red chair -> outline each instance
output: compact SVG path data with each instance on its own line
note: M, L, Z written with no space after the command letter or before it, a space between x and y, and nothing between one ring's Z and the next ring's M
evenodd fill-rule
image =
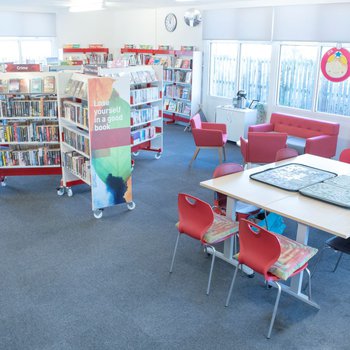
M207 288L207 294L209 294L211 282L212 273L215 261L216 251L213 245L223 241L233 236L238 230L238 223L231 220L223 216L214 213L209 204L193 196L179 192L178 200L179 221L177 225L179 231L174 250L170 269L170 273L172 272L180 235L185 234L201 242L204 245L206 252L208 247L211 249L212 255L212 259Z
M340 153L339 160L340 161L347 163L350 163L350 147L349 149L345 149Z
M276 162L279 161L295 157L299 155L297 151L294 149L286 147L286 148L279 149L276 154L275 159Z
M285 280L300 273L305 270L308 274L309 279L308 282L309 300L311 300L311 278L309 270L307 268L309 259L316 254L317 249L307 246L283 236L275 234L249 221L242 219L239 224L239 231L240 251L238 257L238 264L233 277L226 302L226 306L228 306L236 276L240 265L246 265L256 272L262 275L267 283L273 283L278 289L278 291L268 332L267 338L270 338L272 329L276 315L282 288L279 282L281 279Z
M254 132L248 132L248 140L246 140L241 136L240 141L241 152L244 160L244 164L256 163L260 164L276 162L275 161L277 151L281 149L286 147L287 133L276 133Z
M198 113L192 117L190 121L191 125L191 129L196 147L196 149L190 163L190 166L194 160L195 160L201 148L214 148L218 149L219 155L219 162L222 163L222 155L226 160L225 149L225 145L227 141L227 135L226 124L202 122L199 113Z
M216 167L213 174L213 178L215 178L235 173L243 171L243 167L236 163L222 163ZM236 203L236 220L238 221L242 218L247 218L249 215L257 213L260 209L254 206L238 201ZM227 196L221 193L214 192L214 204L213 209L215 213L222 215L226 215L226 206Z

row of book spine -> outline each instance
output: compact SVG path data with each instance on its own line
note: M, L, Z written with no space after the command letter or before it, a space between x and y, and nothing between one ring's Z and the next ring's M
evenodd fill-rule
M77 150L82 152L85 154L89 155L89 139L86 137L82 135L63 127L62 132L63 130L63 139L65 143L66 143Z
M140 84L156 82L158 80L154 71L153 70L147 71L139 71L131 72L130 76L131 82L131 84Z
M150 126L150 127L140 129L133 131L132 131L131 135L133 142L134 145L153 138L154 137L156 133L156 129L154 126Z
M84 180L89 183L91 178L90 163L89 159L88 159L77 152L73 151L71 152L64 153L63 164L71 172Z
M164 99L164 103L163 108L164 112L169 111L167 112L179 113L184 114L190 116L191 114L191 102L177 101L166 99Z
M27 100L15 99L10 99L6 102L1 100L1 107L0 111L1 115L1 118L20 117L57 117L58 113L58 104L56 100L34 99Z
M188 87L172 85L166 85L164 91L164 97L177 98L189 100L191 99L191 89Z
M146 108L135 108L131 109L131 124L137 124L146 122L150 121L159 117L160 112L158 104L153 106L150 106Z
M131 96L131 104L136 104L150 101L159 99L159 91L158 87L149 87L149 88L130 90Z
M25 124L21 123L13 123L15 124L4 125L0 126L0 142L5 142L58 142L59 138L59 130L57 124L53 125L39 125L36 123Z
M55 76L47 76L42 78L41 77L37 77L30 79L21 78L21 79L16 78L10 79L0 79L0 93L49 93L51 94L56 93L56 89Z
M83 107L81 103L69 101L64 101L63 105L64 109L64 118L65 118L86 128L87 128L89 124L88 115L88 109L87 107Z
M11 166L18 166L22 167L29 166L45 166L60 165L60 150L46 147L39 147L41 148L29 149L0 149L0 167Z

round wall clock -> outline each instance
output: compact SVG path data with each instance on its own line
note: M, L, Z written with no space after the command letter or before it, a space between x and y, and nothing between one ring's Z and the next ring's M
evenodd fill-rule
M172 32L176 29L177 23L177 19L175 14L174 13L170 13L166 15L165 20L165 27L167 31Z

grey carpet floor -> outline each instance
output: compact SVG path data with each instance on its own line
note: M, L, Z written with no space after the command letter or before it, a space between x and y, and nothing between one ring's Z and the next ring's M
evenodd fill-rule
M223 261L216 260L211 293L208 297L205 293L210 262L197 242L185 237L180 242L173 274L169 274L168 270L177 233L175 226L177 219L177 194L181 191L193 194L209 202L213 201L213 193L199 186L199 182L210 178L218 160L218 155L212 150L202 150L192 168L188 167L194 148L191 134L178 125L166 125L164 139L164 152L160 160L155 160L152 153L142 151L136 159L133 175L133 195L137 208L131 212L123 205L107 208L102 219L98 220L93 217L91 209L91 195L88 186L75 186L73 197L57 196L56 191L60 178L56 176L8 177L7 187L0 187L0 217L1 221L0 246L0 349L12 350L109 349L349 349L348 334L350 319L350 273L349 256L343 259L336 273L331 272L338 256L329 250L325 252L313 279L313 296L322 308L317 310L287 295L282 296L271 340L265 339L276 291L264 289L262 278L239 276L230 306L225 309L224 304L234 269ZM309 244L320 249L329 234L311 229ZM240 151L234 143L227 146L228 161L242 162ZM295 223L287 221L286 236L295 237Z

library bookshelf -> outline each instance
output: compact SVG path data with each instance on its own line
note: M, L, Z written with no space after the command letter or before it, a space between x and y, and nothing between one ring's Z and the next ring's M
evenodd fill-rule
M187 126L191 117L200 110L201 98L202 53L198 51L170 50L144 49L124 48L120 52L125 55L134 56L131 60L137 64L141 64L162 65L164 69L163 72L163 84L164 88L163 101L163 117L170 123L176 122Z
M135 204L132 200L131 165L130 120L130 85L128 76L110 77L102 77L78 73L73 73L68 81L64 95L60 100L59 128L61 140L62 174L61 186L57 191L57 195L62 195L66 192L69 197L73 195L72 186L80 184L86 184L90 186L92 199L92 212L97 219L102 217L104 208L119 204L126 203L129 210L135 209Z
M0 179L2 186L6 186L7 176L38 175L61 175L58 115L59 113L58 100L68 77L64 72L57 73L51 72L9 72L0 74Z
M73 48L63 48L61 52L62 60L72 64L72 65L93 64L103 64L107 62L109 52L108 48L101 47L87 48L77 48L71 47Z
M142 65L138 66L133 66L122 68L100 69L99 74L112 77L127 74L130 79L130 95L131 117L131 151L134 156L138 156L139 151L146 151L155 152L155 158L159 159L163 151L163 116L162 111L163 71L163 67L159 65Z

